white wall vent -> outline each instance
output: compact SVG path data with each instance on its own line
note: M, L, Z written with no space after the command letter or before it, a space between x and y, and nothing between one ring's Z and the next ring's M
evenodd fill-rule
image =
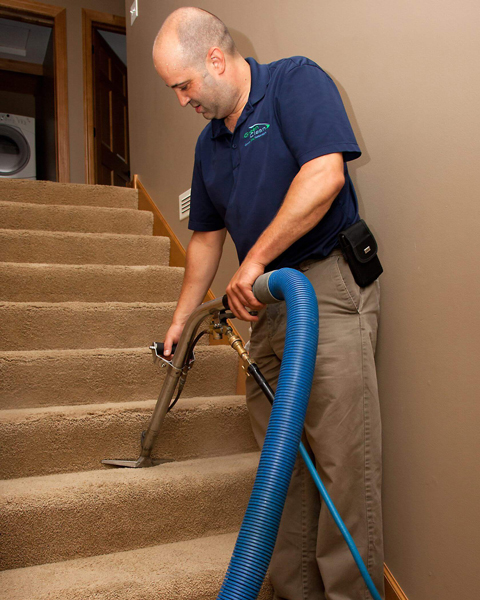
M188 217L190 213L190 209L191 189L190 189L185 192L179 195L179 217L180 221Z

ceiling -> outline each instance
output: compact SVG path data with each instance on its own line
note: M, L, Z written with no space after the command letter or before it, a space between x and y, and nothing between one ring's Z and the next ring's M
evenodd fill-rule
M36 25L8 19L0 18L0 58L20 61L38 64L43 64L46 52L52 31L52 27Z
M0 18L0 58L38 64L43 64L52 31L52 27L36 25L10 19ZM122 34L98 30L107 43L125 65L127 64L126 41L126 36Z
M98 30L99 34L104 38L107 43L126 66L127 62L126 35L100 30Z

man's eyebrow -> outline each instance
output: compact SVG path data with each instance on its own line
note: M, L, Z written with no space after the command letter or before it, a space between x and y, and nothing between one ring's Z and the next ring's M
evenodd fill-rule
M172 85L173 86L168 86L167 84L167 87L171 87L171 89L173 89L177 87L182 86L189 82L191 80L186 80L186 81Z

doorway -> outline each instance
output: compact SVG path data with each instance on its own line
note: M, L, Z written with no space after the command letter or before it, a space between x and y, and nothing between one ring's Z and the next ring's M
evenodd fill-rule
M86 153L86 183L106 185L128 186L130 181L128 118L127 68L126 63L126 39L125 18L83 9L84 63L84 98Z
M66 9L24 0L0 0L0 26L2 30L2 52L0 56L0 83L1 157L0 176L11 178L27 178L66 182L70 180L68 125L66 41Z

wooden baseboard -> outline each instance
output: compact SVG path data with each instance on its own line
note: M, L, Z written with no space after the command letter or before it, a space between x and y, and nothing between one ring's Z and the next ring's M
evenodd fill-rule
M384 563L384 571L385 593L385 600L408 600L408 599L388 567Z

